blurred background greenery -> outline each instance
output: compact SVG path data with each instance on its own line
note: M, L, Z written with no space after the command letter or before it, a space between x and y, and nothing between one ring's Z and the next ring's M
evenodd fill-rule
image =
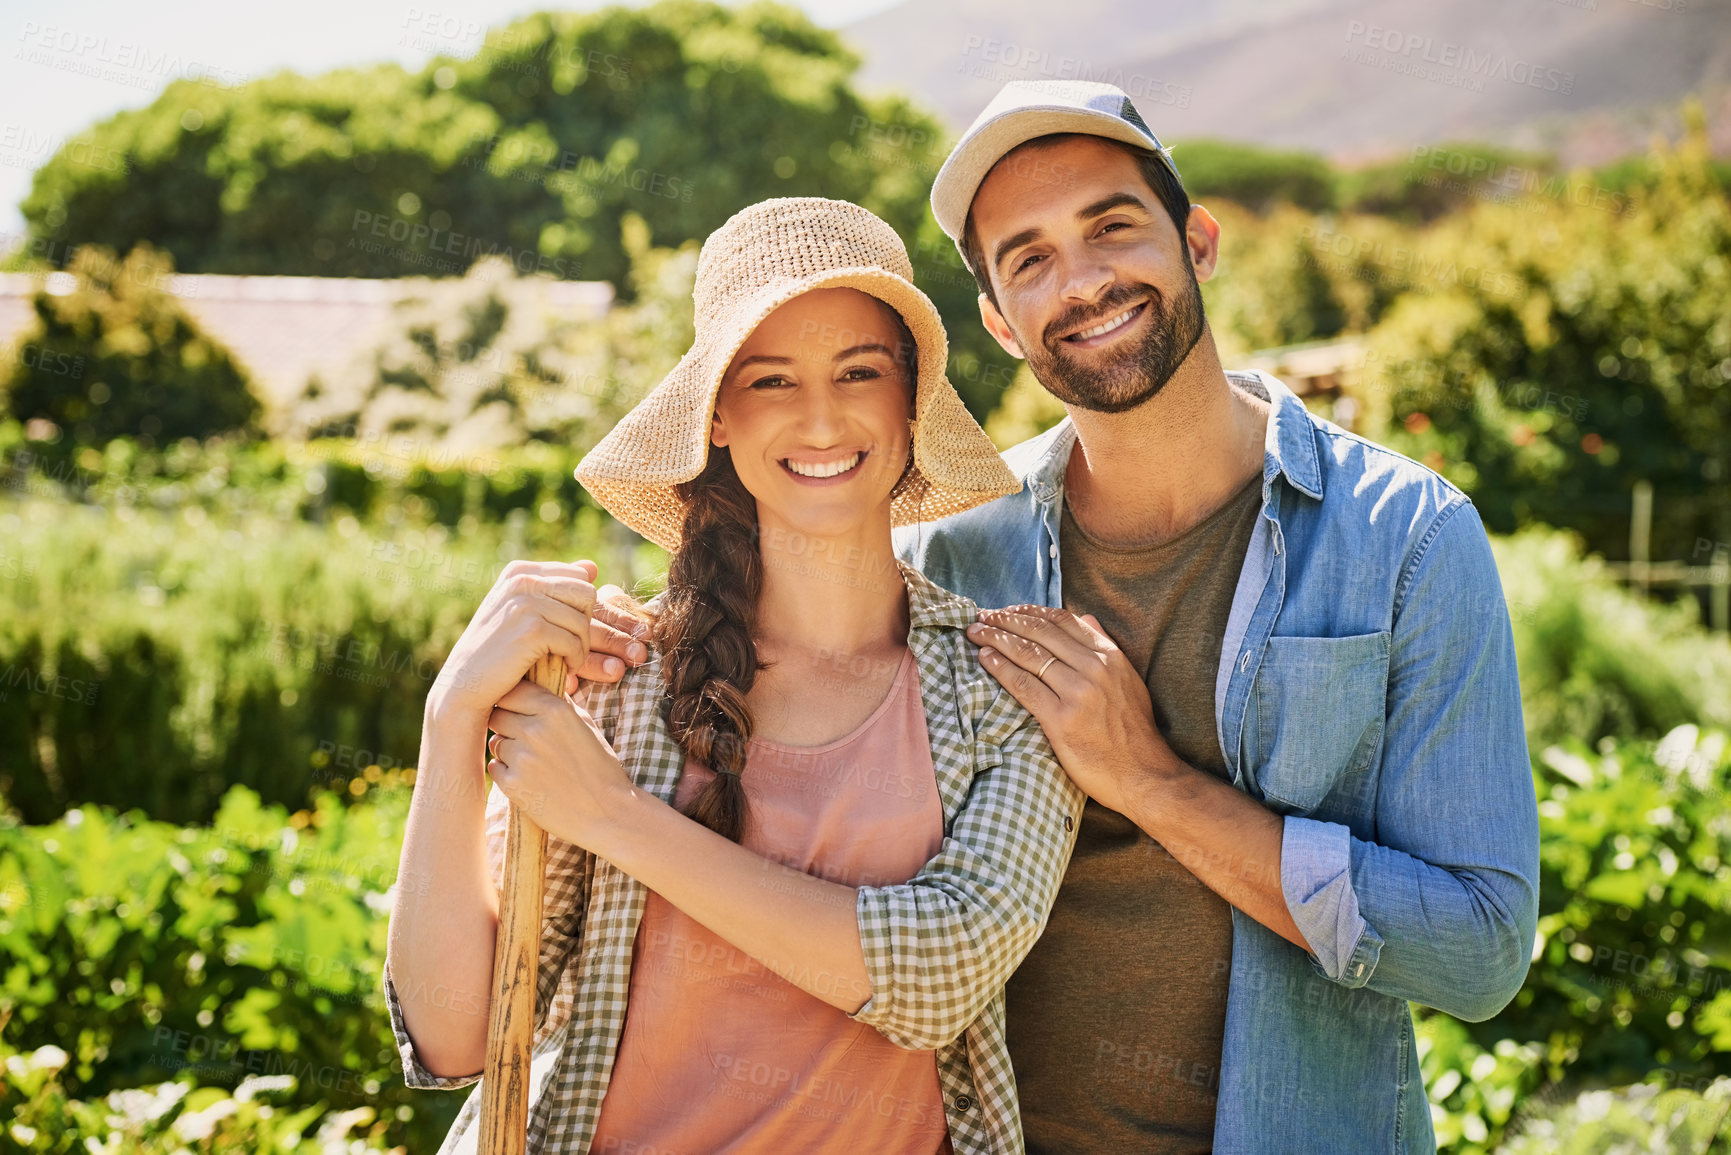
M924 203L951 133L911 98L864 95L847 44L791 8L665 1L640 8L536 15L491 31L474 56L221 85L180 82L59 149L36 171L11 272L32 274L28 318L0 366L0 1109L0 1151L433 1150L463 1097L405 1090L382 1004L379 970L426 689L507 559L596 557L611 580L652 584L666 559L592 505L571 477L573 464L689 343L696 244L736 209L767 196L817 194L857 200L895 224L950 328L952 381L1003 447L1050 426L1063 412L979 327L973 285ZM1543 835L1541 927L1527 984L1502 1015L1472 1024L1417 1007L1423 1070L1444 1151L1722 1150L1731 1092L1731 659L1723 602L1731 551L1731 168L1713 156L1703 108L1687 105L1676 137L1598 169L1472 142L1429 146L1404 159L1346 169L1313 154L1210 139L1175 142L1189 189L1224 222L1221 271L1203 293L1227 365L1262 365L1301 389L1313 411L1428 463L1470 493L1491 529L1515 633ZM401 280L379 327L345 356L283 391L201 323L189 274ZM611 302L596 316L548 307L549 283L604 282Z

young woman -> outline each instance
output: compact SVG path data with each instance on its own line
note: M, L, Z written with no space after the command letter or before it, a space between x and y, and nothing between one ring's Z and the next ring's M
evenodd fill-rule
M588 685L586 709L523 678L548 650L584 661L593 568L513 562L455 648L429 701L420 770L405 846L384 980L408 1085L455 1089L480 1079L490 976L509 799L549 832L529 1151L700 1155L707 1152L1019 1153L1023 1143L1003 1026L1003 984L1042 930L1073 845L1083 802L1031 717L983 671L963 632L976 608L895 560L890 528L966 509L1019 488L944 376L947 341L894 230L858 205L792 197L758 204L732 217L703 246L695 291L697 339L678 367L579 464L577 476L608 511L672 553L666 591L646 611L647 660L614 685ZM464 1106L441 1151L473 1145L479 1091ZM490 727L490 793L471 759Z

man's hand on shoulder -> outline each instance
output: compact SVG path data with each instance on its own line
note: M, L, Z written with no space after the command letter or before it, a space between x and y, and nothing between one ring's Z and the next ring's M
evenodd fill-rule
M1177 768L1178 761L1157 729L1147 687L1126 656L1092 617L1053 607L1020 605L979 612L980 621L968 627L968 637L980 647L980 663L1039 721L1066 772L1091 798L1120 813L1132 813L1131 795L1148 777L1163 768Z

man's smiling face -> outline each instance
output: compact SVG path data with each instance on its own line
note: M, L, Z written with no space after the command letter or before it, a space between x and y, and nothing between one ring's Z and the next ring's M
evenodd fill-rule
M1061 401L1092 411L1117 412L1138 406L1160 390L1189 355L1206 327L1197 277L1188 245L1128 151L1095 136L1068 136L1054 142L1030 143L1005 155L982 182L972 204L971 222L997 298L996 306L981 298L986 327L1012 352L1026 357L1037 378ZM1201 276L1213 271L1210 244Z

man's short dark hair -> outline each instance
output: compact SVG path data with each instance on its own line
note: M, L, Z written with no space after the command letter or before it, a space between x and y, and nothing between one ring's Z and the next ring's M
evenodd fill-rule
M1168 212L1181 238L1185 233L1190 207L1190 200L1181 180L1157 152L1107 137L1089 137L1121 149L1133 157L1146 183ZM962 245L966 260L981 291L994 306L998 305L985 256L979 242L970 205L964 227ZM1045 147L1088 134L1056 133L1033 138L1017 147Z

